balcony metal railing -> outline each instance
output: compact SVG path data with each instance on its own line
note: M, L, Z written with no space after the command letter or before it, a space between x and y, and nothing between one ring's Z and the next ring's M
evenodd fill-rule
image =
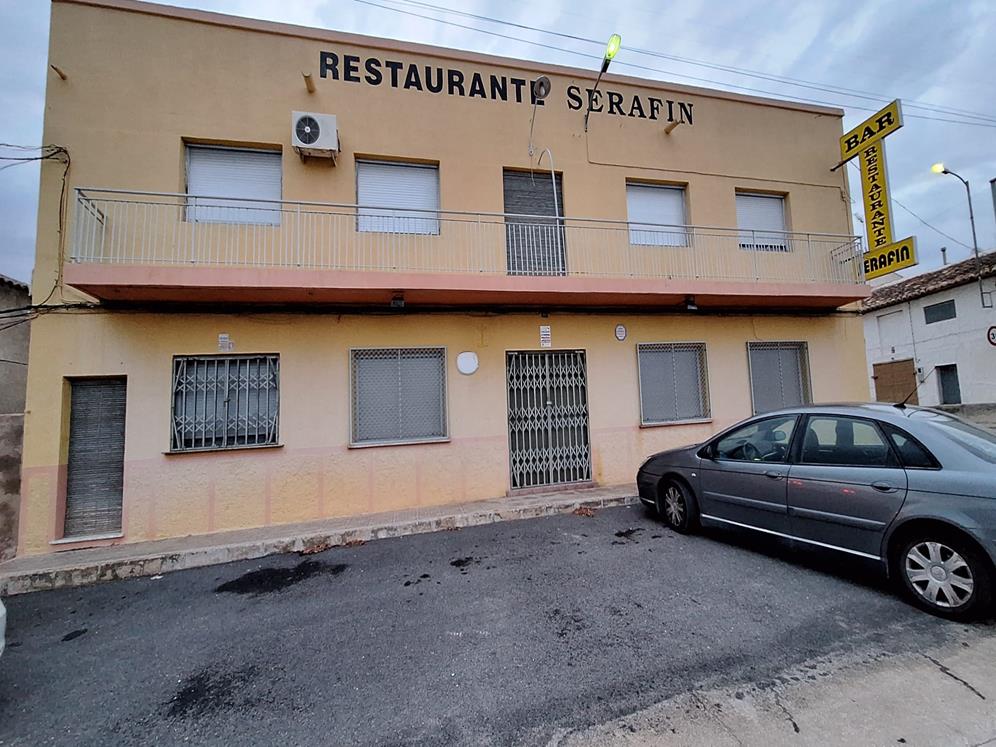
M817 233L757 232L726 228L632 224L622 221L446 211L414 211L333 203L249 200L196 195L77 188L71 261L79 263L272 268L307 268L320 270L659 279L686 279L854 284L862 282L859 237Z

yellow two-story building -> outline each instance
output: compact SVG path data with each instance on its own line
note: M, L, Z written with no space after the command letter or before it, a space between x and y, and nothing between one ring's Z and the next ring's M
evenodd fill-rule
M628 483L648 453L698 440L756 411L812 400L867 398L862 322L840 308L867 296L851 225L845 169L834 171L842 111L613 75L574 69L122 0L55 0L52 11L44 143L62 147L70 159L52 159L42 169L34 297L44 308L32 326L19 543L22 554L462 502L567 485Z

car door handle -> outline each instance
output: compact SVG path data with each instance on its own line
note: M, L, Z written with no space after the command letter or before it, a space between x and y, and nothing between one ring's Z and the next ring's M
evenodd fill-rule
M785 474L775 471L768 470L764 473L766 477L777 480L782 478Z
M876 490L882 492L894 492L895 488L889 484L885 482L874 482L870 485Z

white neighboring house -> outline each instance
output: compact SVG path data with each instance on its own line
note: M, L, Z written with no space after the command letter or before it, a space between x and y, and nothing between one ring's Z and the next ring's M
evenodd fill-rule
M990 341L989 329L996 326L996 309L982 307L975 257L937 270L876 288L862 304L867 358L873 396L878 401L900 401L915 391L909 402L928 406L968 403L996 403L996 329ZM988 302L996 298L996 251L980 256L981 275Z

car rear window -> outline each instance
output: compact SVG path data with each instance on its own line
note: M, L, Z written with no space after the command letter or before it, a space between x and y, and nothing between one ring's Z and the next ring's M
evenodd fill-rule
M996 435L958 419L938 412L925 410L916 410L911 413L910 417L927 420L949 438L977 457L991 463L996 464Z
M940 466L934 457L923 446L907 433L887 423L881 423L889 438L896 450L904 467L908 468L929 469L934 469Z

